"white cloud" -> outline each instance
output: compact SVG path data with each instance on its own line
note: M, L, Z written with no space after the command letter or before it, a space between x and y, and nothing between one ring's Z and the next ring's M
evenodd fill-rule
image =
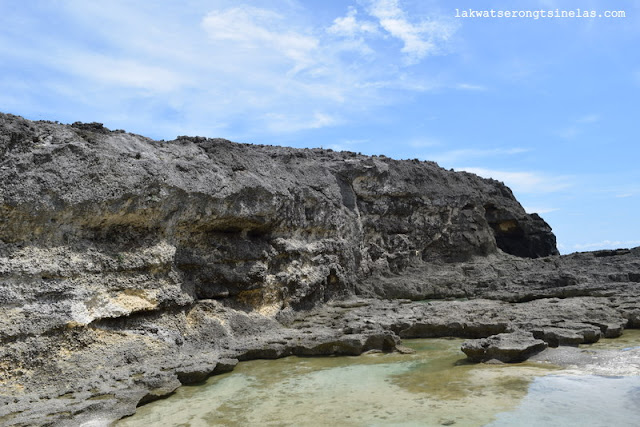
M515 84L527 86L535 85L542 79L546 78L544 64L532 58L515 53L496 63L495 73L505 80Z
M580 250L608 249L626 248L638 246L640 245L640 240L615 241L607 240L596 242L597 243L574 244L573 249Z
M19 88L19 82L0 83L1 95L7 105L14 105L30 93L35 99L49 98L49 105L40 102L42 113L57 118L66 117L99 120L112 127L122 127L133 130L152 127L151 137L170 138L178 134L213 134L235 139L249 138L271 132L294 132L338 125L368 114L376 108L402 102L413 93L449 86L434 77L412 68L404 68L400 58L419 59L437 50L422 49L422 40L436 45L446 39L438 21L422 22L409 17L395 2L376 1L374 7L386 24L382 28L379 17L368 14L370 3L361 2L336 17L321 19L312 15L302 2L272 2L273 7L257 7L229 1L195 1L188 6L167 1L150 3L114 0L104 4L70 0L43 6L42 16L68 23L67 27L48 28L42 17L23 12L25 19L12 27L20 43L0 43L2 61L48 76L41 84L30 83L26 91ZM397 39L403 40L403 46L398 46Z
M376 22L360 17L356 8L350 8L345 15L334 19L331 26L326 29L297 26L292 16L254 7L239 5L231 8L210 11L201 22L209 38L210 52L205 70L218 79L207 78L204 86L213 83L213 87L223 95L236 92L244 104L262 112L256 116L262 119L264 130L277 133L333 126L344 123L350 111L393 102L392 97L381 95L390 91L424 92L440 85L422 76L417 78L398 70L397 65L380 56L367 44L372 39L381 40L381 29ZM232 108L237 103L229 99Z
M364 35L373 35L379 33L378 26L376 23L369 21L362 21L357 19L357 9L350 7L346 16L336 18L331 26L327 30L328 33L345 37L358 37Z
M406 63L411 64L416 63L428 56L439 52L441 43L448 41L456 29L454 25L443 20L428 20L417 23L411 23L406 13L399 5L398 0L372 0L368 9L370 14L378 19L381 27L392 36L403 42L402 52L406 54Z
M418 148L423 148L440 146L442 144L439 140L431 138L425 137L420 137L422 138L417 138L410 141L409 140L409 144L411 147Z
M564 139L571 140L575 139L578 136L583 132L580 128L574 126L570 126L557 131L557 135Z
M283 16L271 11L247 6L243 6L230 9L210 12L202 21L202 25L212 40L233 43L236 48L253 51L254 55L260 51L261 57L265 50L289 59L294 63L293 72L297 72L315 63L313 54L319 45L319 40L309 35L287 29L287 23Z
M585 130L588 126L601 120L601 115L592 113L577 118L573 120L571 124L564 128L563 128L555 133L563 139L572 140L583 134Z
M355 147L370 141L367 139L362 139L350 140L346 139L339 142L331 144L326 147L330 148L336 151L354 151Z
M334 49L337 51L354 51L363 56L371 57L375 55L375 51L367 42L368 39L377 38L381 35L379 27L374 21L360 20L357 18L358 10L353 7L349 7L347 14L342 17L335 18L331 26L326 29L327 34L336 38Z
M536 172L515 172L494 170L482 168L470 167L458 169L479 175L486 178L492 178L503 182L512 189L515 193L523 193L534 194L556 192L572 187L571 178L562 176L550 176Z
M403 73L395 74L393 79L385 80L374 80L365 82L358 84L358 87L364 89L381 89L404 90L414 92L425 92L433 90L442 86L441 82L434 80L429 80L424 77L420 78L415 78Z
M336 125L339 121L339 119L324 113L318 112L313 115L313 120L310 122L308 127L313 129L322 127Z
M557 211L560 210L556 208L534 207L527 207L525 206L524 208L527 213L532 213L543 214Z
M60 58L57 62L58 67L87 79L96 80L104 84L116 85L121 87L143 89L158 92L166 92L181 87L185 82L184 77L172 70L159 66L148 64L132 59L119 59L103 55L93 54L77 54Z
M265 125L270 131L278 133L288 133L308 129L316 129L329 126L335 126L341 122L338 118L322 112L316 112L310 115L298 114L288 114L270 113L263 116Z
M601 119L600 115L596 114L588 114L577 119L576 122L584 124L589 123L593 123L597 122Z
M369 139L345 139L347 140L342 140L342 143L348 145L358 145L369 142Z
M465 83L461 83L455 86L456 88L461 90L478 91L486 91L489 89L485 86L472 84Z
M460 161L481 158L515 155L530 151L530 149L524 148L517 147L505 149L500 148L492 149L461 149L453 150L437 154L433 154L428 156L423 156L425 160L430 160L435 161L441 164L449 165Z

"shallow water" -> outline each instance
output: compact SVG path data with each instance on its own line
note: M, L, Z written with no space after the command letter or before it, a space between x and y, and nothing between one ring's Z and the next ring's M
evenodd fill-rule
M545 364L526 363L507 365L465 364L460 339L430 339L425 340L407 340L404 344L417 350L416 354L368 354L356 357L288 358L276 360L259 360L240 363L232 373L212 377L202 386L181 387L172 397L140 407L135 415L119 422L118 426L195 426L298 425L372 426L383 425L410 426L453 425L457 426L570 425L590 426L607 425L637 425L640 420L640 376L618 378L566 375L558 368ZM598 348L625 348L640 345L640 334L629 333L622 341L608 340L598 344Z
M630 329L624 331L622 336L615 338L604 338L593 344L585 345L581 345L580 348L591 349L596 350L600 349L605 350L614 350L612 349L626 350L640 347L640 329Z
M640 425L640 376L626 377L576 376L550 375L534 379L527 395L516 410L498 415L496 421L487 426L494 427L529 426L598 427L625 426L634 427Z

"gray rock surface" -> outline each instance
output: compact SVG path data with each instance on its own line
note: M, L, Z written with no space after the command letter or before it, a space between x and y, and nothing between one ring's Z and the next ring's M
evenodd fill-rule
M101 124L34 122L0 113L0 425L76 425L89 421L106 423L134 412L137 405L168 395L180 385L198 383L210 375L229 371L241 360L299 355L359 354L371 350L393 351L403 338L453 336L477 339L521 330L551 346L574 345L620 334L625 327L640 327L640 249L558 256L551 228L536 214L528 215L503 183L441 169L435 163L362 156L354 153L235 144L226 140L188 137L166 142L106 129Z
M464 342L461 348L463 352L467 355L468 359L474 362L481 362L495 360L502 362L519 362L523 361L547 348L548 344L542 340L534 338L533 334L529 332L515 331L515 332L493 335L487 338L478 339Z

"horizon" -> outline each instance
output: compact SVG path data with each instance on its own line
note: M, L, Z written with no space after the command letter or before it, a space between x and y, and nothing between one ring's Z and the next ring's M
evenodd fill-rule
M633 212L640 210L640 172L636 164L640 154L636 141L640 130L637 116L640 91L640 5L632 2L530 0L480 8L474 1L415 0L297 1L256 0L243 2L206 0L139 2L116 0L107 5L69 0L52 3L43 1L0 4L0 110L32 120L99 122L109 129L121 129L158 140L171 140L180 135L219 137L242 143L342 150L395 158L433 161L443 168L469 172L506 183L528 213L538 213L552 227L561 253L640 246L640 227ZM530 18L455 17L463 10L531 11ZM575 11L589 11L591 17L533 17L533 11ZM624 12L624 17L603 17L606 11Z

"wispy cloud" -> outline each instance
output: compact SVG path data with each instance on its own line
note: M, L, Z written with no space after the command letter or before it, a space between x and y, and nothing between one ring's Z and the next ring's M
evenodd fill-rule
M474 84L464 83L460 83L455 86L456 89L472 91L487 91L488 89L486 86Z
M336 125L340 123L340 119L322 112L316 112L310 115L301 114L301 115L271 113L264 115L264 124L266 128L275 133L288 133L308 129L316 129Z
M325 21L310 18L303 2L272 3L273 7L258 7L237 2L195 2L188 9L162 0L160 5L114 0L107 6L70 0L43 6L44 10L32 15L25 7L23 20L12 16L12 21L22 23L5 27L0 33L0 53L3 64L27 64L14 66L16 75L33 74L32 80L43 74L47 75L47 88L30 87L28 91L42 90L55 106L49 117L59 119L66 104L73 105L73 119L78 120L77 110L109 125L131 129L152 123L156 137L171 137L178 133L213 133L232 138L242 138L265 133L283 133L341 125L357 115L403 100L417 92L425 92L445 85L434 77L412 71L409 66L440 50L455 29L439 19L408 15L396 0L364 1ZM5 107L18 106L26 91L18 91L20 81L0 82L1 98L9 102ZM29 36L50 27L50 20L66 23L39 37ZM14 47L16 37L23 41L19 48ZM224 128L233 129L234 134L226 134Z
M409 64L415 63L428 56L439 52L442 43L448 41L457 28L451 22L440 20L425 20L418 22L411 22L404 10L399 5L398 0L372 0L368 9L370 14L378 19L381 27L392 36L403 42L402 52L406 54L405 61Z
M205 16L202 22L202 26L212 40L233 44L236 49L240 49L244 54L255 55L263 58L267 55L276 60L290 60L293 66L289 72L294 73L314 65L315 61L313 55L319 46L320 42L317 38L294 30L288 29L287 20L281 15L272 11L248 6L242 6L229 9L212 11Z
M331 26L325 29L327 34L336 38L334 42L341 49L345 51L354 51L364 56L369 57L375 56L375 49L370 46L369 41L376 38L382 37L381 30L376 22L367 19L362 20L357 17L359 11L354 7L349 7L347 14L344 16L335 18Z
M503 61L496 70L496 73L500 74L504 79L513 83L522 84L529 84L542 76L544 67L533 59L520 56L514 56Z
M356 140L342 140L336 143L331 144L326 148L330 148L336 151L350 151L355 149L357 147L369 141L366 139L358 139Z
M593 123L598 122L601 118L602 117L598 114L589 114L578 118L575 122L583 124L589 123Z
M557 135L564 139L568 140L572 140L582 133L581 129L575 126L571 126L564 128L557 131Z
M558 208L540 207L532 207L524 206L524 208L527 213L531 213L544 214L557 211L559 210Z
M487 178L492 178L503 182L512 189L515 193L532 194L550 193L567 189L573 185L570 177L562 176L553 176L538 172L504 171L473 167L459 168L460 169Z
M599 122L601 119L601 115L592 113L591 114L587 114L574 119L566 126L560 129L555 133L563 139L571 140L575 139L584 133L586 129L588 129L589 125Z
M426 137L420 137L409 141L409 145L414 148L419 148L436 147L442 145L441 141L432 138Z
M592 243L578 244L574 244L573 248L577 250L584 250L605 249L609 249L624 248L635 247L640 245L640 240L632 240L622 241L618 240L614 241L608 240L603 240L603 241Z
M61 58L57 62L57 66L84 79L95 81L103 85L113 85L125 88L141 89L156 92L168 92L183 86L186 82L185 77L175 71L156 65L146 64L131 58L120 59L101 54L93 54L85 53Z
M509 156L524 153L531 150L527 148L515 147L513 148L478 149L458 149L424 156L424 160L432 160L442 164L450 166L458 162L490 157L501 156Z
M376 22L365 20L359 20L357 17L358 12L356 8L350 6L346 16L335 18L332 25L327 30L328 33L345 37L354 38L364 36L376 35L379 34L379 28Z

